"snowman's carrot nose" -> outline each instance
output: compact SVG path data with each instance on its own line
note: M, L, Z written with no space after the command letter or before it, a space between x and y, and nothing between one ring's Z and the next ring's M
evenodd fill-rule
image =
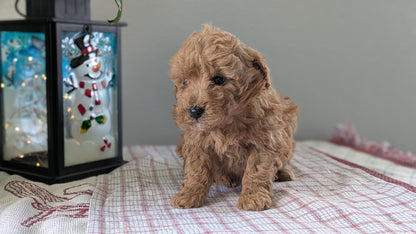
M92 72L98 72L100 68L101 64L101 61L99 61L99 63L97 65L93 66L92 70L94 71Z

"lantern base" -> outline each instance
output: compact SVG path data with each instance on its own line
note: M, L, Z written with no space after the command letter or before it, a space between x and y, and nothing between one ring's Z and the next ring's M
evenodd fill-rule
M51 176L35 174L28 171L15 170L11 168L0 167L0 171L3 171L10 174L17 174L27 179L28 179L48 184L52 184L68 182L82 179L93 176L96 176L101 174L108 173L128 162L128 161L124 161L119 163L95 168L79 172L71 173L65 175L59 176Z
M47 168L48 168L48 155L47 151L43 151L41 152L36 152L25 154L26 155L17 156L11 159L11 162L16 163L23 164L31 166L35 166L39 167L41 166Z

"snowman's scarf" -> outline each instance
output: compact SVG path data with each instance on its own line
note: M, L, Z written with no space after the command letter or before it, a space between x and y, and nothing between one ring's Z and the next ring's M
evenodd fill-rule
M82 80L79 84L79 86L81 89L85 89L84 94L86 96L90 98L93 96L94 96L95 105L100 105L101 103L100 95L99 94L98 90L102 88L103 89L107 88L106 87L106 84L104 80L102 80L99 84L102 86L97 85L97 83L86 83L83 81ZM83 104L79 104L77 108L81 115L84 115L86 111L86 109L84 105Z

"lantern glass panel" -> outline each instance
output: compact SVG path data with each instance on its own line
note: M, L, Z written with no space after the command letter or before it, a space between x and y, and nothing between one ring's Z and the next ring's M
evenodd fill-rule
M117 157L118 150L117 87L117 39L115 33L92 32L88 33L82 32L63 31L61 36L62 52L63 100L64 115L65 157L65 167L100 160Z
M46 84L45 43L45 34L32 32L14 32L4 31L0 32L1 44L1 78L0 83L1 93L0 103L2 111L2 133L3 145L2 150L3 160L39 167L48 167L48 138Z

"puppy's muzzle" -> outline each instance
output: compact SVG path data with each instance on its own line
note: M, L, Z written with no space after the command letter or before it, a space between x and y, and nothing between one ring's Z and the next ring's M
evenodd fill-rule
M204 108L198 106L194 106L188 109L188 113L190 117L196 120L200 118L201 118L204 113Z

